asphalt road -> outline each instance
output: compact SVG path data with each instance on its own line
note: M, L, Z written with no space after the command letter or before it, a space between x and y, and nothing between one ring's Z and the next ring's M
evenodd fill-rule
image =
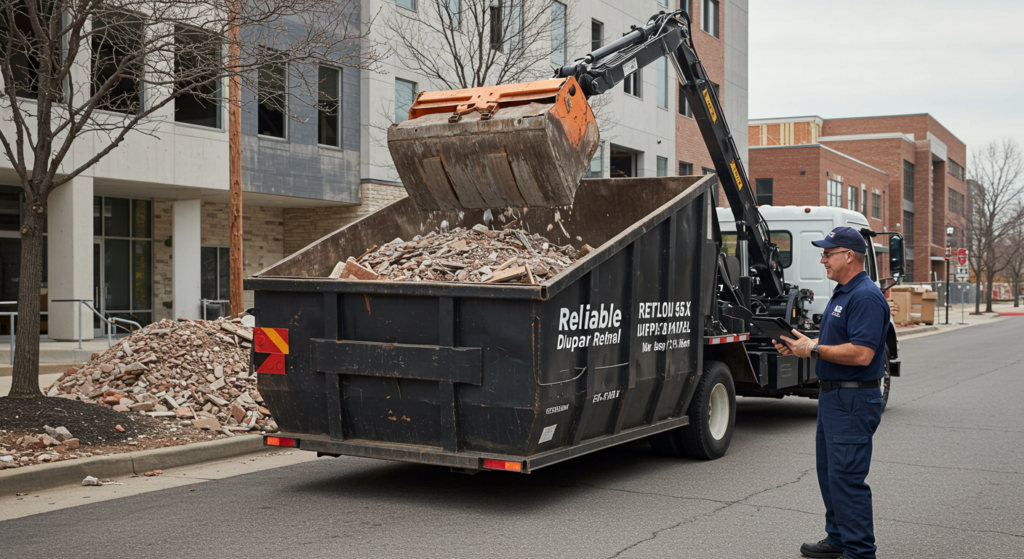
M4 557L213 557L478 558L482 557L635 558L798 558L798 544L823 537L823 514L814 471L815 402L803 399L772 401L741 399L736 432L728 455L712 463L656 457L643 442L579 458L526 475L490 472L468 477L437 468L351 458L323 459L199 484L172 488L0 522ZM1024 404L1024 318L1009 318L1000 322L901 342L905 376L894 380L892 397L876 437L871 483L875 496L875 516L880 558L947 557L1023 558L1024 550Z

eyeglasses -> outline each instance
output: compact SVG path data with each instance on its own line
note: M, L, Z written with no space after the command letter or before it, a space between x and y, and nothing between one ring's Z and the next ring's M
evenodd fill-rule
M853 252L850 250L842 250L840 251L826 252L822 252L821 254L821 258L826 258L826 259L832 256L833 255L839 254L847 252Z

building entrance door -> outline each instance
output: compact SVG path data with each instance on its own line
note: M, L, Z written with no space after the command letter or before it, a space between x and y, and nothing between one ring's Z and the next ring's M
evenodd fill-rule
M121 318L134 321L144 326L152 322L152 270L151 201L108 197L94 197L94 291L97 308L104 316ZM104 334L97 319L94 323L97 335Z

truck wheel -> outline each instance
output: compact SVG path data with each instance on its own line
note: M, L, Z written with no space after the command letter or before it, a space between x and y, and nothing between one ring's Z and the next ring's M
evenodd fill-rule
M688 456L692 458L708 460L719 458L725 454L729 446L735 423L735 386L730 371L724 363L717 361L706 361L704 367L704 373L700 380L688 410L690 421L689 425L652 436L649 440L653 449L660 454L671 456Z

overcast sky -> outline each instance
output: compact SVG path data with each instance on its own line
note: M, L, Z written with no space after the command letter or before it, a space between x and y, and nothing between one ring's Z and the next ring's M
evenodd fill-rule
M834 0L751 0L749 10L749 113L750 119L810 115L826 118L923 113L929 113L967 145L968 154L989 141L1011 136L1024 147L1024 0L900 0L851 2Z

